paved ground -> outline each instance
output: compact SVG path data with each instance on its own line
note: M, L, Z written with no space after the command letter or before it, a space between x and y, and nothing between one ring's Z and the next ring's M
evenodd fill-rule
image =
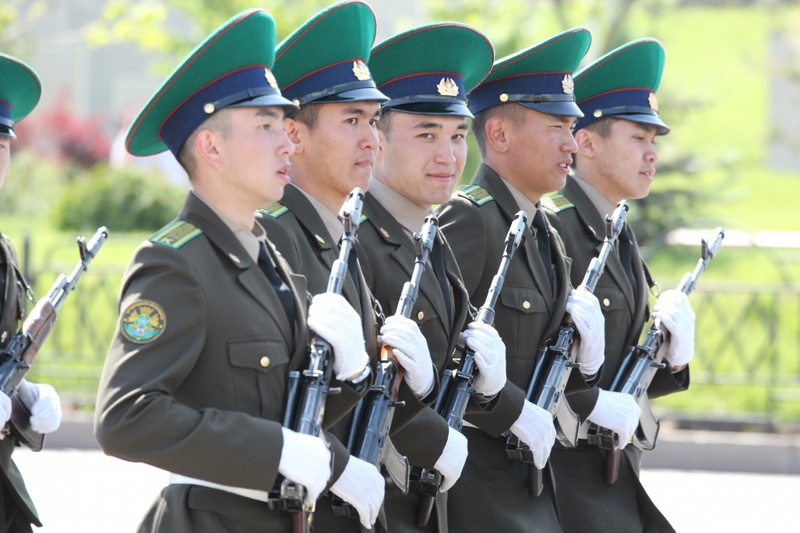
M800 531L795 507L800 488L800 435L746 435L737 433L663 430L658 448L646 455L642 480L652 497L680 533ZM166 480L165 472L145 465L128 463L104 456L95 446L86 423L66 422L62 430L51 436L46 449L36 454L22 448L14 454L45 524L39 531L43 533L118 533L134 531L137 523Z

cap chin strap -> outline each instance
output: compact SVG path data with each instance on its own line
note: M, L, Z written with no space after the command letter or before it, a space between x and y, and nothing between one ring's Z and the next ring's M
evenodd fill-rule
M297 97L292 100L300 106L331 96L352 90L370 88L378 90L371 80L367 81L360 81L350 82L329 87L313 92L301 97Z
M207 112L209 114L234 104L254 99L261 96L270 95L280 96L280 91L272 87L259 87L255 88L250 88L233 94L206 105L209 106Z
M611 115L640 114L646 114L655 116L659 116L654 110L648 107L638 106L618 106L604 109L595 109L592 113L595 118Z
M504 93L499 96L502 102L529 102L533 103L552 102L575 102L575 98L574 95L562 94L508 94Z

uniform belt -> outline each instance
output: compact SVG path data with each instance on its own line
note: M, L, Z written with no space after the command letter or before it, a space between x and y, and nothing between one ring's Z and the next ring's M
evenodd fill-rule
M202 486L224 491L255 500L265 502L269 502L269 496L268 491L223 485L205 480L194 478L173 473L170 473L169 484L190 484Z

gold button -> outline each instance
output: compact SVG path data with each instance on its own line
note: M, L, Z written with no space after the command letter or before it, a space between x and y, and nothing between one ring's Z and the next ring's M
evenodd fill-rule
M611 302L609 298L604 298L602 303L605 307L609 307Z
M417 315L418 320L420 320L421 321L424 317L424 313L423 311L419 311Z
M259 362L261 366L265 368L269 366L270 364L270 358L267 356L262 356Z
M530 302L526 300L522 304L523 309L527 310L530 309L531 306Z

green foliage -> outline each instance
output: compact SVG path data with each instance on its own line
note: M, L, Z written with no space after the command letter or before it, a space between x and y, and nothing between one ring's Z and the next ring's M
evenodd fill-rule
M12 141L12 161L0 195L0 212L5 214L22 215L44 215L60 194L62 189L65 170L64 166L43 158L31 150L24 150L17 152Z
M96 166L86 174L77 178L68 184L53 208L53 218L56 225L64 229L79 230L104 226L115 232L143 230L156 230L176 216L186 192L181 189L166 183L160 177L150 172L132 167L113 169L104 164Z

